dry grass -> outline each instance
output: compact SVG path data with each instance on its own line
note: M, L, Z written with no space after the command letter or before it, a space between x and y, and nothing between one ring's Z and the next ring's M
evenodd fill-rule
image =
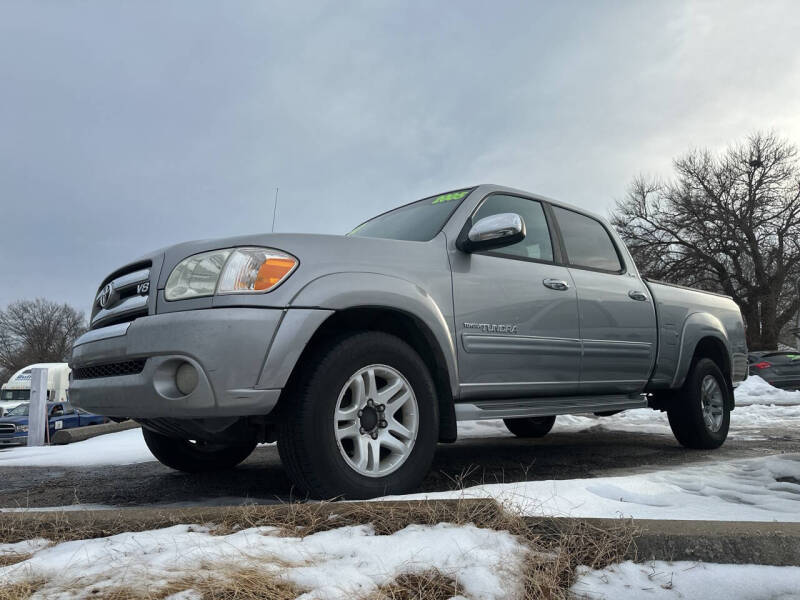
M292 503L277 505L190 509L124 509L113 511L66 511L57 513L39 512L0 513L0 543L13 543L39 537L56 542L103 537L125 532L142 531L189 523L214 524L216 533L222 535L245 528L267 526L275 527L288 535L303 536L344 526L373 523L377 534L391 534L411 524L434 524L439 522L466 523L493 523L504 518L497 504L490 500L456 500L448 501L338 503L334 502Z
M27 580L10 584L6 584L0 585L0 600L20 600L29 598L46 583L42 580Z
M263 568L252 567L234 569L227 572L221 577L211 576L178 584L178 588L187 589L192 589L200 593L205 600L293 600L302 594L301 590L289 582L282 580L273 573L266 572Z
M456 581L446 576L437 570L431 570L422 573L414 574L402 574L389 584L381 587L374 595L370 596L367 600L448 600L453 597L460 595L463 591Z
M98 600L162 600L170 595L189 590L195 591L205 600L293 600L302 594L302 590L271 573L255 567L218 569L207 568L199 571L195 577L178 580L154 590L136 590L129 588L99 588L92 590L90 598ZM21 597L14 600L22 600Z
M507 531L523 540L530 549L521 574L525 599L540 598L557 599L568 598L577 565L599 568L618 561L630 553L634 530L630 523L624 521L604 529L580 520L528 519L508 513L492 500L455 500L411 502L311 503L207 509L68 512L55 515L43 513L6 513L0 516L0 543L42 537L55 542L100 537L127 531L141 531L184 523L202 523L213 526L216 534L222 535L246 528L260 526L276 527L285 535L304 536L344 526L371 523L378 535L389 535L412 524L433 525L438 523L473 524L479 527ZM301 592L264 569L249 566L232 570L207 569L201 578L181 582L147 593L128 590L101 590L91 597L107 600L156 600L181 590L194 589L210 600L273 598L280 600L297 597ZM402 575L389 585L383 586L370 600L439 599L458 595L458 584L444 574L430 572ZM15 595L0 596L0 600L21 600L31 594L21 590Z
M32 554L0 554L0 567L3 567L15 564L26 560L32 556Z

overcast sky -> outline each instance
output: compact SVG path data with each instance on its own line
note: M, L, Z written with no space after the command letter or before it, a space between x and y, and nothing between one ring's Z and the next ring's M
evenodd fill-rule
M12 300L42 296L87 310L98 283L108 272L150 250L184 240L270 231L275 187L281 187L276 231L343 233L371 215L419 197L476 183L493 182L531 190L605 213L637 173L668 175L672 158L693 146L721 147L758 129L772 129L800 143L800 1L646 2L315 2L11 2L2 0L0 12L0 309Z

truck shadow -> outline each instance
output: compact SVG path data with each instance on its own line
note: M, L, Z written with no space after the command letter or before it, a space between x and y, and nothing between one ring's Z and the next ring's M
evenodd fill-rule
M713 459L717 460L759 455L766 451L762 444L731 440L717 451L689 451L680 447L671 436L639 433L591 430L578 433L554 433L543 439L529 440L507 437L467 439L439 446L432 469L418 491L443 491L483 484L555 479L590 478L602 475L617 475ZM275 446L260 446L242 465L232 471L202 474L186 474L171 470L157 462L97 468L21 469L4 469L2 476L5 485L0 487L0 506L9 507L65 506L75 504L115 506L163 506L216 505L251 503L275 503L299 499L282 467ZM786 443L787 451L797 451L799 439Z

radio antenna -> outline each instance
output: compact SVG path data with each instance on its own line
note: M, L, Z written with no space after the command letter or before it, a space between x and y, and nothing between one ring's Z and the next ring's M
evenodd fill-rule
M271 230L274 234L276 216L278 201L278 197L279 189L277 186L275 191L274 206L273 213L272 226L272 230Z

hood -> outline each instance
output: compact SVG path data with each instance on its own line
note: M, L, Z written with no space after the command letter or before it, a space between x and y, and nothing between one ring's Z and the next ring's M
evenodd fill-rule
M299 268L287 279L290 289L319 277L339 272L361 272L382 273L413 280L419 272L431 268L448 270L445 237L442 233L429 242L424 242L338 235L310 234L258 234L208 240L191 241L171 246L165 250L164 260L157 287L162 291L173 268L181 261L190 256L203 252L233 247L250 246L268 247L290 253L299 260Z
M17 425L24 425L28 424L28 416L13 416L11 417L0 417L0 423L11 423Z

